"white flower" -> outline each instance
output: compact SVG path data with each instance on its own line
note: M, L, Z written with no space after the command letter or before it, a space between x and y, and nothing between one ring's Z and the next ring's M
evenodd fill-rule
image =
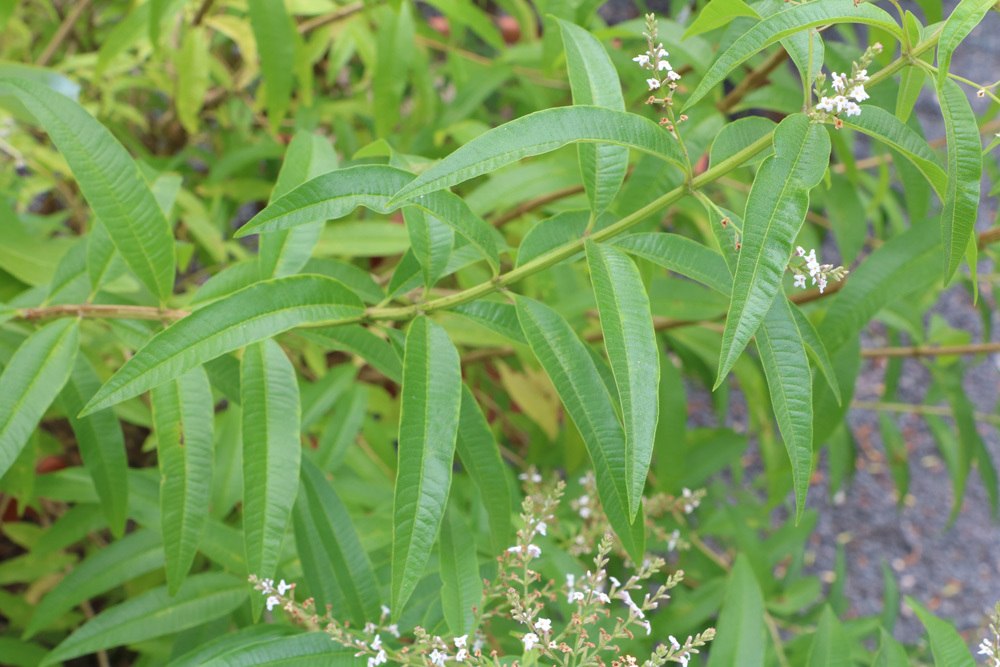
M538 521L534 529L536 533L543 535L543 536L547 534L547 524L543 521Z
M856 84L847 95L854 98L857 102L861 102L868 99L870 97L862 84Z
M532 474L526 473L522 473L518 475L518 479L522 481L530 481L534 483L542 483L542 476L537 472Z
M609 580L614 588L619 588L621 587L621 583L616 577L612 576L609 579Z
M672 71L672 67L668 60L660 60L656 68L660 71Z
M669 56L669 54L663 47L662 42L657 48L655 56L661 59Z
M585 598L585 593L578 591L574 591L569 594L568 599L569 604L575 601L583 602Z
M668 72L667 76L671 81L675 81L680 80L681 76L680 74L679 74L675 71L672 70Z
M675 529L671 534L667 545L668 551L672 551L676 550L680 536L679 530Z
M983 639L979 646L979 650L978 655L984 655L990 657L994 657L994 649L986 639Z
M527 552L530 558L535 558L540 557L541 553L541 549L537 546L533 544L529 544L527 547Z
M869 77L866 69L861 69L856 72L853 78L858 83L863 83L868 81ZM881 45L876 44L879 48L881 51Z
M838 93L842 93L845 91L848 79L846 73L840 73L832 72L831 76L832 78L832 84L834 88Z
M472 648L473 653L480 652L484 645L485 638L477 632L477 633L474 637Z
M797 274L794 278L794 287L800 288L805 290L807 286L806 281L806 276L803 274Z
M400 633L397 624L394 624L387 626L386 630L395 637L398 638L400 637Z
M816 280L818 287L820 293L823 294L826 287L828 283L825 275L820 274Z
M535 628L545 634L551 633L551 620L546 618L539 618L535 623Z
M640 619L645 619L645 615L641 608L633 601L630 595L627 591L621 591L618 596L626 605L630 610L631 614Z
M376 656L367 658L367 667L375 667L378 665L385 664L387 661L387 656L384 650L380 649L376 655Z
M651 625L649 621L648 620L644 620L639 624L641 625L645 628L647 636L651 634Z
M293 588L293 585L287 584L283 578L279 583L277 587L277 592L278 590L279 595L284 596L286 592Z
M274 607L280 605L281 601L279 597L272 595L267 598L266 602L266 606L268 611L272 611Z
M458 662L463 662L470 656L466 648L459 649L453 659Z
M274 592L274 584L273 579L263 579L261 582L261 591L265 596L269 595Z
M645 54L641 54L631 59L642 67L646 67L650 64L650 60L649 55Z
M661 82L656 78L650 78L646 80L648 86L651 91L660 88Z
M457 637L454 638L454 643L455 647L460 649L467 647L467 642L468 634Z
M819 110L824 111L828 113L832 113L834 111L833 100L825 96L817 103L816 108Z
M438 650L439 649L434 649L428 657L431 661L432 665L436 667L445 667L445 663L448 658L447 654Z
M861 114L861 108L856 103L852 102L848 102L845 106L846 115L849 117L853 116L857 116Z
M532 650L534 646L539 643L539 637L534 633L529 632L524 635L522 639L524 646L525 650L528 651Z
M375 651L378 651L382 649L382 645L380 635L376 635L374 639L370 644L370 648Z
M609 604L611 602L611 598L607 594L603 592L596 592L596 595L599 601L605 604Z
M391 611L389 607L384 604L380 606L381 612L382 617L386 617L390 616Z

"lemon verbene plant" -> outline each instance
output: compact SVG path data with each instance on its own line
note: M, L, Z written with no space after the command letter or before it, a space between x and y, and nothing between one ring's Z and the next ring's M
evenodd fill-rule
M992 0L963 0L945 17L938 3L742 0L671 3L671 12L608 26L593 2L499 2L492 13L468 2L292 0L0 2L0 365L0 628L0 664L651 665L972 665L974 642L913 597L905 603L925 626L929 642L906 646L893 637L901 600L893 576L886 576L881 616L848 617L843 559L824 586L806 555L817 512L806 503L820 459L830 493L849 489L854 443L845 422L863 357L890 358L880 402L854 406L879 410L898 496L908 492L907 451L890 410L924 415L950 472L956 516L973 469L998 510L998 472L976 425L996 425L996 416L978 413L961 389L968 358L998 349L924 316L948 287L970 290L991 328L995 228L976 230L984 176L995 174L995 86L951 71L952 54L994 7ZM932 378L925 406L898 402L899 358L922 358ZM923 92L938 100L945 136L929 143L913 113ZM894 342L890 348L862 347L862 334L876 318ZM989 633L979 653L995 660Z

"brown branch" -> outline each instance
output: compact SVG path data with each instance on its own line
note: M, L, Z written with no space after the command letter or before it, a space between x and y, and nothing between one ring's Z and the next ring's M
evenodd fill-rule
M43 66L47 65L49 61L69 34L75 23L90 4L91 0L78 0L73 6L37 60L35 64L39 66Z
M998 226L987 230L979 234L977 238L977 245L980 250L991 244L1000 240L1000 226Z
M769 76L788 59L788 53L781 47L761 65L752 71L728 94L716 104L716 108L725 115L740 102L746 95L754 90L766 85Z
M140 306L118 305L84 304L69 304L20 309L15 316L29 321L71 316L86 318L122 319L168 321L177 320L187 316L190 312L182 310Z
M214 0L203 0L197 12L192 21L192 26L199 26L204 20L214 4Z
M542 195L533 199L523 202L514 208L496 217L491 223L494 227L500 227L508 222L536 209L563 198L578 194L584 191L583 185L574 185Z
M982 343L972 343L963 345L941 346L919 346L864 348L861 353L862 357L876 358L897 357L913 357L958 356L1000 352L1000 342L986 342Z
M351 16L365 9L366 6L364 2L359 1L340 8L334 12L310 19L298 25L298 31L300 35L304 35L318 28L335 23Z

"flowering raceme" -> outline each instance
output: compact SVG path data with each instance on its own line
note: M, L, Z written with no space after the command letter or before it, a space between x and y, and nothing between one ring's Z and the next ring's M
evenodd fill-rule
M870 80L867 68L876 55L882 51L882 44L876 43L865 51L861 59L853 64L851 74L832 72L830 76L832 91L826 88L826 75L821 74L817 77L815 91L819 99L811 114L814 119L824 121L833 119L837 128L841 127L840 114L849 117L861 115L862 109L858 104L870 98L864 84Z

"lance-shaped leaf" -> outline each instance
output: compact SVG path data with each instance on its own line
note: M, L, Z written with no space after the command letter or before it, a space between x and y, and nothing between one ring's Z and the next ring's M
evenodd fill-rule
M674 138L653 121L635 114L592 106L579 105L544 110L513 120L476 137L424 172L395 195L393 204L449 187L515 162L523 158L548 153L571 143L605 143L630 147L659 157L678 166L683 165L683 157Z
M192 26L185 32L180 50L175 59L176 79L175 105L179 122L189 134L197 134L199 127L199 115L210 84L210 39L205 28L201 26Z
M845 646L849 645L849 638L844 628L829 605L825 605L818 624L809 652L807 667L850 667L852 662Z
M756 340L776 419L791 463L793 483L796 500L796 521L800 520L804 507L812 468L813 422L812 378L804 343L787 300L783 295L778 295L757 333Z
M4 476L18 457L41 418L69 378L78 349L79 333L78 320L68 318L53 322L36 331L20 345L0 375L0 479Z
M735 561L725 586L725 594L718 620L719 634L713 642L707 667L727 667L738 664L742 667L762 667L764 663L766 629L763 620L765 611L762 592L746 555L740 554Z
M626 110L617 72L602 44L588 31L572 23L557 18L565 48L573 103L577 105L591 105L621 111ZM627 170L629 153L627 147L607 144L578 144L578 153L583 182L590 204L592 215L597 216L608 207L620 189Z
M78 629L48 654L43 665L49 665L106 649L127 644L133 644L204 625L230 613L245 601L247 594L245 582L240 578L221 573L193 574L175 595L170 595L166 586L160 586L103 611Z
M110 529L115 536L120 538L124 533L128 502L127 471L128 465L123 434L118 420L111 410L99 411L85 417L77 416L88 398L100 388L100 380L86 357L78 356L69 379L60 396L61 402L74 432L84 465L92 479Z
M832 392L838 405L842 404L842 399L838 382L834 368L827 349L822 339L810 320L806 316L798 306L789 303L789 308L799 335L806 347L807 351L826 381Z
M403 210L404 219L411 245L411 249L420 266L426 289L432 287L445 271L454 246L455 238L453 230L434 216L416 207L408 207Z
M613 241L614 245L632 255L654 263L669 270L697 281L723 294L729 295L732 290L732 278L723 256L709 248L691 239L673 233L641 233L624 236Z
M113 375L90 400L82 414L87 414L135 396L180 375L194 367L229 352L301 325L330 325L359 317L363 312L363 305L359 298L336 280L316 275L297 275L260 282L204 306L157 334Z
M586 253L604 337L604 344L610 361L624 424L626 455L626 475L630 518L634 518L640 505L652 454L658 418L659 356L649 300L638 269L625 253L612 246L587 241Z
M452 312L459 314L504 337L514 342L523 344L527 343L520 328L515 309L512 305L483 299L479 299L468 303L457 306Z
M884 627L880 627L879 633L880 637L879 649L872 664L872 667L910 667L911 663L904 647L898 642L893 637Z
M155 530L143 528L103 548L95 551L66 575L37 605L25 631L25 637L29 638L50 625L63 614L85 601L96 597L141 575L161 568L165 560L160 536Z
M243 419L243 532L248 571L262 578L272 578L276 571L284 537L298 489L301 452L299 390L294 368L279 345L271 339L246 348L241 365L241 403ZM258 614L264 601L262 596L255 595L254 612Z
M512 502L499 447L479 406L469 388L463 384L460 418L457 445L457 452L463 467L479 490L488 518L494 550L498 552L507 547L512 530L511 516Z
M344 649L329 639L329 635L323 632L312 632L293 636L273 638L266 641L240 643L233 649L206 661L194 663L200 667L247 667L251 665L273 667L292 667L296 665L323 665L323 667L360 667L362 658L357 657L355 649Z
M423 574L440 527L449 493L461 404L461 375L459 355L444 330L425 317L419 317L412 322L406 336L401 393L397 475L394 495L392 563L392 609L395 616L400 614Z
M526 297L516 297L516 305L518 317L532 351L551 380L562 402L583 438L595 470L599 496L611 526L632 558L638 562L644 553L644 523L641 510L632 522L629 517L629 497L626 467L625 435L614 409L612 399L588 350L565 319L549 307Z
M260 58L265 90L265 100L271 129L276 132L289 108L294 78L296 44L298 39L293 20L286 9L284 0L248 0L249 17Z
M903 123L899 118L879 107L872 105L866 105L863 113L857 116L844 118L844 126L862 132L882 142L896 150L914 165L927 180L939 197L944 198L947 180L947 176L939 164L936 157L925 140L915 131Z
M340 613L360 625L379 615L379 586L367 553L363 548L349 514L330 482L325 478L321 470L307 458L302 461L301 482L293 516L297 548L310 594L317 599L317 608L324 608L328 604L341 611Z
M765 48L797 32L825 25L841 23L863 23L880 28L896 36L900 35L900 29L888 13L870 4L855 5L854 0L825 0L820 2L791 6L756 23L731 44L728 49L719 56L702 78L694 92L688 96L684 109L691 108L716 86L721 83L732 70Z
M334 349L355 354L388 378L397 383L401 381L402 369L400 355L388 342L371 331L359 325L344 325L346 326L324 327L301 331L302 336Z
M725 327L716 387L722 382L764 318L781 286L781 280L792 252L792 246L808 211L810 190L819 183L828 164L830 152L830 139L824 126L812 123L804 114L795 114L781 121L774 134L775 154L764 162L755 179L747 202L742 245L736 267L730 308Z
M474 628L477 610L482 607L483 587L483 580L480 574L475 540L470 539L470 528L457 507L453 506L447 511L441 533L440 554L441 601L443 614L450 631L457 636L471 632Z
M21 79L1 79L0 92L12 94L26 107L43 127L67 162L86 200L106 228L123 259L143 284L162 300L172 293L175 265L173 237L168 223L137 166L125 149L109 131L76 103L43 85Z
M499 266L499 250L502 240L496 230L474 213L462 199L449 192L435 193L409 201L390 203L390 198L415 178L409 172L383 165L366 165L341 169L321 175L294 189L262 210L236 233L237 237L263 232L286 229L320 220L342 218L361 205L381 214L391 213L402 205L414 205L437 217L479 250L496 271Z
M307 263L324 227L324 219L318 219L312 223L299 226L293 229L281 230L261 235L259 242L259 265L261 278L279 277L296 273ZM270 200L275 201L303 183L336 169L338 165L337 156L330 142L326 138L301 130L293 138L289 145Z
M989 0L962 0L955 8L945 22L941 30L937 48L937 84L939 88L947 81L953 52L983 19L987 13L996 3Z
M915 613L927 631L930 641L930 645L935 667L975 667L975 661L969 651L964 640L951 623L941 620L935 616L912 597L906 596L906 603Z
M964 257L973 233L979 206L982 169L982 147L976 117L964 92L954 81L947 80L938 84L938 94L945 126L947 142L947 184L941 216L942 241L945 255L945 281L949 281Z
M208 378L203 368L198 367L171 381L153 389L151 396L161 482L160 497L161 525L166 564L167 583L171 594L176 593L190 570L204 529L211 492L212 470L214 446L213 441L214 418L213 399Z

